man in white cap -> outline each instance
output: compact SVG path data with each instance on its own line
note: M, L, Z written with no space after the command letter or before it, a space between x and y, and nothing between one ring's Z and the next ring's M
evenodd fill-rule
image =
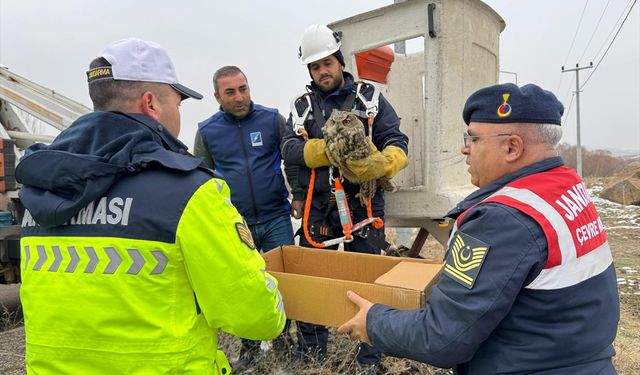
M16 171L16 177L24 186L19 196L26 209L21 242L22 278L21 298L24 309L26 336L26 367L29 374L131 374L136 373L229 374L231 370L224 354L217 347L217 329L252 340L274 339L284 328L285 316L276 280L265 271L264 261L256 250L249 229L230 201L228 186L186 152L186 148L177 138L180 128L179 103L189 97L201 100L202 95L178 83L173 64L164 49L154 43L132 38L111 43L91 64L87 77L95 112L79 118L50 145L37 144L29 148Z

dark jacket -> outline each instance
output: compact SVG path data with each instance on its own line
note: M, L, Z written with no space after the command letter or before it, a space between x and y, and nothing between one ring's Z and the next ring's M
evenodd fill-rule
M616 333L619 316L619 304L614 263L601 262L602 271L574 285L544 289L529 287L545 267L548 259L548 244L544 233L538 222L518 209L499 203L487 202L479 203L506 185L526 176L530 176L562 166L561 158L555 157L531 165L476 191L459 204L448 216L455 218L464 213L458 224L457 233L463 233L485 244L487 254L471 287L466 287L445 272L432 293L425 308L412 311L399 311L376 303L367 315L367 330L372 343L383 352L393 355L410 358L447 368L452 366L458 374L607 374L616 374L610 361L615 352L612 345Z
M223 353L217 350L217 332L219 328L237 336L259 340L271 339L281 332L285 319L275 281L264 269L264 261L256 250L242 217L230 202L228 188L224 181L212 178L212 170L200 167L201 160L186 153L186 148L159 123L147 116L112 112L95 112L79 118L49 145L35 145L29 148L16 170L16 177L23 185L19 196L27 210L22 223L21 251L22 267L21 303L24 308L27 353L26 366L32 373L55 374L171 373L192 374L223 374L231 371Z
M199 134L218 176L226 181L230 185L232 202L250 225L265 222L281 216L288 216L290 212L290 205L287 198L289 194L285 184L281 168L282 160L279 147L281 139L280 116L276 110L252 103L249 114L241 120L221 110L206 120L199 124ZM204 156L196 149L196 156Z
M368 135L368 130L365 108L361 101L356 98L352 108L344 108L345 102L357 88L352 75L344 71L344 88L331 93L324 93L312 82L307 88L323 113L319 114L311 112L307 118L304 125L308 133L309 138L323 138L322 128L319 123L323 125L329 117L333 110L350 110L360 118ZM382 94L379 95L378 112L373 124L372 141L380 151L391 145L401 148L406 154L408 151L408 137L400 131L400 120L392 107ZM282 153L286 166L298 166L297 186L299 189L294 190L294 199L303 200L308 187L310 176L310 169L306 167L303 154L305 140L293 132L292 115L290 115L287 129L282 142ZM328 167L316 168L316 180L314 188L314 196L326 198L330 191ZM374 211L380 212L384 210L384 192L379 189L372 201ZM357 201L356 195L359 191L359 185L353 184L346 180L342 183L349 198ZM373 93L373 86L367 85L363 90L363 94L369 101ZM297 110L299 114L303 113L307 102L299 102ZM317 122L315 116L322 116Z
M166 131L163 126L152 119L143 115L112 112L94 112L79 118L50 145L36 144L27 150L16 172L16 177L24 186L20 193L20 200L41 227L53 227L63 224L89 203L102 196L121 178L128 175L134 175L141 171L160 167L178 173L197 172L200 160L187 154L186 146ZM198 173L201 183L213 176L202 168ZM149 213L155 210L149 206ZM169 205L177 202L165 202Z

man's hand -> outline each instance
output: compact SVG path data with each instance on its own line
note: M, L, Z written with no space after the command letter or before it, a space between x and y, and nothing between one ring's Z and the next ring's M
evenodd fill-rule
M301 219L303 214L304 201L298 200L293 200L291 203L291 216L295 219Z
M349 334L352 339L371 345L367 332L366 321L368 312L373 305L371 302L361 297L352 291L348 291L347 296L351 301L359 307L359 312L351 319L338 328L337 332Z

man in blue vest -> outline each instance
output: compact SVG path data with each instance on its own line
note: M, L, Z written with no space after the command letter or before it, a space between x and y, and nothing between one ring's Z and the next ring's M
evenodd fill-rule
M289 245L294 243L290 214L291 208L288 198L288 192L281 168L282 160L280 149L281 139L286 127L286 119L275 109L252 103L248 81L244 73L237 66L224 66L216 71L213 77L214 95L221 109L212 116L200 123L194 142L194 156L202 157L205 165L215 170L217 176L225 180L231 189L231 201L247 222L257 249L265 252L282 245ZM258 358L261 343L243 339L239 359L234 367L236 371ZM285 335L278 340L277 345L285 344L286 330ZM292 175L292 169L287 169L288 174Z
M447 216L455 220L444 266L443 275L424 308L411 311L402 311L367 301L351 292L348 297L360 307L359 314L338 329L361 341L372 343L385 354L413 359L447 368L453 367L456 374L587 374L616 375L612 360L620 310L614 262L602 223L581 178L572 169L565 167L555 148L562 135L560 126L563 106L552 93L532 84L519 87L510 83L480 89L468 98L462 116L468 126L461 151L466 157L472 183L480 188L459 203Z

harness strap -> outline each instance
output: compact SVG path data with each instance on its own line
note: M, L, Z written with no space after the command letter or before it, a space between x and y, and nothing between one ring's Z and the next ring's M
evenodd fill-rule
M350 111L354 108L355 101L358 95L356 90L352 90L343 103L341 110L346 111Z
M302 225L305 238L310 245L317 248L323 248L335 245L341 243L346 242L350 242L353 238L349 239L345 237L345 236L325 241L320 243L313 240L309 231L309 224L308 222L311 208L311 204L313 192L315 181L315 168L312 168L311 171L310 181L304 208L303 221Z
M324 114L318 103L316 94L311 100L312 114L313 112L314 121L318 129L322 129L326 120L324 117Z
M303 223L303 229L305 237L308 243L317 248L323 248L335 244L351 240L351 233L355 232L370 223L377 229L381 229L384 225L383 219L377 217L373 217L372 208L372 201L369 197L367 204L367 214L368 218L357 224L352 231L347 230L346 236L318 243L311 238L308 222L315 181L315 168L312 168L308 190L304 208ZM307 93L294 99L291 104L291 109L295 133L303 138L308 139L308 133L304 127L310 111L314 113L314 121L318 129L323 129L326 118L318 102L317 96L311 97L312 93ZM362 88L367 84L358 80L356 89L351 91L342 104L341 110L351 112L354 107L356 99L360 100L366 108L368 131L368 137L372 139L372 127L374 119L378 112L378 101L380 92L375 85L371 100L367 100L361 92ZM298 114L296 103L304 98L308 103L301 117ZM331 209L336 206L335 196L331 196L324 217L325 222Z

